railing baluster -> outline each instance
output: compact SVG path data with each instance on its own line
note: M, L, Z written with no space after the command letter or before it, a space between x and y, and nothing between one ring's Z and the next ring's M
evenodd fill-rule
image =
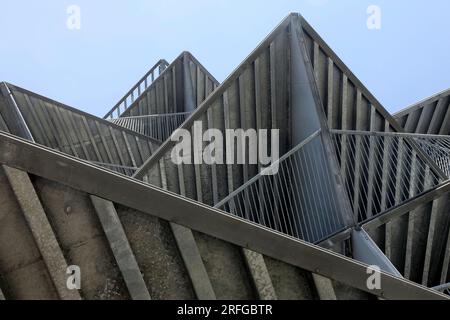
M116 119L110 119L111 122L152 138L162 141L166 141L174 131L181 126L181 125L192 112L184 112L182 113L156 114L151 115L128 117L123 117Z
M132 104L148 89L149 85L148 80L151 76L151 83L155 82L155 70L159 70L159 75L167 68L169 64L165 60L161 60L151 68L132 88L132 89L127 92L119 101L107 114L103 119L110 119L108 118L114 119L114 114L117 114L118 119L122 113L120 110L120 107L123 103L125 112L128 108L128 104L127 101L130 100L130 105ZM144 83L144 90L142 90L142 86ZM137 95L135 95L137 90Z
M275 176L257 175L217 204L218 208L242 218L247 219L279 232L311 242L317 242L326 238L346 227L335 191L334 180L328 166L319 131L279 159L279 171ZM406 134L387 133L355 132L340 130L331 130L332 141L343 166L340 172L349 198L359 222L364 222L383 213L442 182L438 173L419 154L409 139L414 139L424 150L445 172L450 166L450 137L411 137ZM371 215L365 212L366 207L371 208ZM387 160L390 165L383 165ZM367 190L370 181L371 189Z
M356 172L355 168L359 168L358 175L358 181L353 181L346 176L353 177L352 172L344 173L344 183L355 212L358 212L358 222L364 222L372 217L365 212L366 205L371 208L373 216L377 216L396 206L401 204L426 191L440 183L439 173L433 170L427 163L427 159L420 157L418 151L410 142L414 140L421 149L433 160L444 159L435 163L445 172L445 168L450 165L450 152L441 158L440 146L444 143L450 143L450 137L442 136L438 137L434 136L387 132L371 132L340 130L331 130L336 150L340 150L340 144L344 141L356 141L356 146L352 143L347 148L348 153L344 155L349 160L347 166L354 163L355 167L346 168ZM365 189L369 184L369 171L371 182L371 199L366 198L369 191ZM433 142L438 138L442 144ZM358 148L358 153L354 150Z

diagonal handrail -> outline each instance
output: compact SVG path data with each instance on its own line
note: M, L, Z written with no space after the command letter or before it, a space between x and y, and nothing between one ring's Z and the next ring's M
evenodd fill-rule
M149 86L169 65L168 61L161 59L128 91L114 106L103 118L108 119L114 118L116 116L118 117L133 104L133 103Z
M342 230L346 229L348 226L340 211L334 183L331 172L327 165L325 153L321 141L321 130L317 130L312 134L270 166L264 169L257 175L244 184L218 203L215 207L239 217L264 226L273 230L313 243L318 243Z
M423 158L415 146L419 144L416 139L430 139L426 135L386 132L374 132L343 130L331 130L332 138L338 158L345 187L352 203L352 207L355 217L362 223L405 203L417 196L437 186L445 180L433 169L432 164L428 159ZM443 171L438 163L439 170Z
M169 138L172 133L187 119L192 112L177 112L179 113L155 114L139 116L122 117L115 119L111 119L110 121L118 125L131 130L160 141L164 141Z
M412 137L423 151L435 162L448 178L450 178L450 136L438 135L417 135L411 134Z

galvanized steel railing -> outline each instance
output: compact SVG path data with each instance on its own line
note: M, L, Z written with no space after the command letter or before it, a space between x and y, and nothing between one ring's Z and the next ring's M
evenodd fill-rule
M125 94L123 98L119 100L116 104L104 117L104 119L112 119L120 117L121 114L131 106L134 102L168 66L169 64L165 59L161 59Z
M415 141L421 148L438 166L445 174L446 176L450 178L450 136L438 135L415 134L411 134L411 135Z
M112 122L118 125L155 139L162 141L165 141L189 116L192 112L184 112L180 113L157 114L131 117L123 117L116 119L111 119Z
M447 284L443 284L432 288L432 289L448 295L450 295L450 283L445 283Z
M418 152L417 148L412 146L414 135L397 133L332 130L332 138L338 157L343 181L350 199L354 215L360 223L387 211L432 188L441 182L438 174L430 166Z
M320 132L317 131L278 160L276 164L266 169L243 185L217 204L216 207L237 216L279 232L313 243L317 243L346 228L347 226L340 210L334 183L328 164ZM278 164L278 173L271 175L264 175L275 168Z
M90 161L91 163L96 165L122 174L130 177L134 175L134 174L138 169L137 167L133 167L115 164L106 163L93 161Z

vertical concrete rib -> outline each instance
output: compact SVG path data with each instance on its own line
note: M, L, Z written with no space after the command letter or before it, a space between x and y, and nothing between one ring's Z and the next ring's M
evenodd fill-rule
M242 250L244 255L247 266L253 281L253 283L257 292L259 299L264 300L274 300L278 299L268 270L262 254L243 248Z
M120 220L112 202L91 195L90 197L105 233L114 256L122 275L131 297L134 300L150 300L151 298L133 252L131 248Z
M435 199L432 203L429 225L428 230L428 234L426 244L426 249L424 258L424 262L422 278L422 285L428 286L430 271L432 256L433 252L433 246L435 234L437 220L439 212L441 209L439 204L439 199Z
M317 293L318 293L320 300L337 300L337 297L331 280L330 279L317 274L312 274Z
M35 240L37 246L47 267L55 288L60 298L66 300L79 300L81 298L77 290L69 290L66 285L67 277L66 272L68 266L57 240L34 188L30 179L27 173L22 171L5 166L3 166L6 175Z
M179 249L193 285L197 298L201 300L215 300L216 298L212 285L199 252L199 251L191 230L187 228L170 222L170 225Z
M447 278L450 264L450 229L448 234L445 247L443 263L442 264L442 268L440 280L440 284L444 284L447 282Z
M6 300L1 288L0 289L0 302L2 300Z

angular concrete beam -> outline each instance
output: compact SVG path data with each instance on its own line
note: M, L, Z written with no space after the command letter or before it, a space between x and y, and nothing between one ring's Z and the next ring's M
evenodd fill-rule
M134 300L150 300L151 298L133 252L131 248L124 230L114 206L115 205L111 202L95 196L90 196L91 200L93 204L109 243L109 244L120 270L131 297Z
M30 179L26 172L5 166L3 166L6 175L35 240L37 246L47 267L55 288L60 298L66 300L79 300L81 298L77 290L69 290L67 287L67 275L66 273L68 265L42 206Z
M216 296L211 283L200 254L192 232L190 229L175 223L170 223L171 228L179 249L181 255L195 291L196 295L199 300L215 300Z
M277 296L269 273L262 254L243 248L243 253L254 284L256 289L258 293L259 299L264 300L276 300Z
M317 274L312 274L315 286L320 299L321 300L337 300L336 294L331 280L330 279Z

